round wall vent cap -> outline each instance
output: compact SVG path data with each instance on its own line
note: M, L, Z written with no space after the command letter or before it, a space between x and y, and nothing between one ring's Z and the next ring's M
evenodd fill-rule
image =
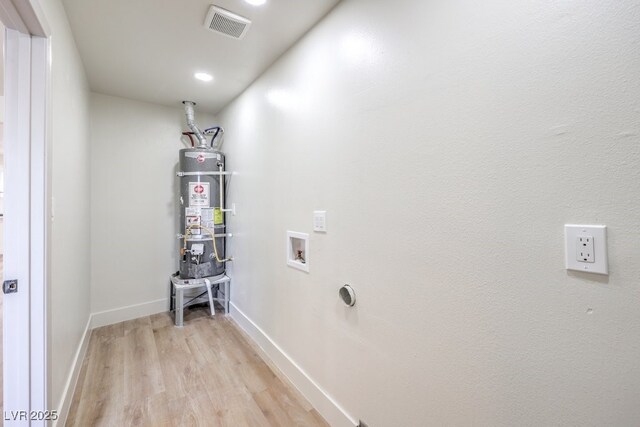
M339 295L343 302L348 306L354 306L356 301L355 291L353 289L350 285L346 284L346 285L342 286L339 291Z

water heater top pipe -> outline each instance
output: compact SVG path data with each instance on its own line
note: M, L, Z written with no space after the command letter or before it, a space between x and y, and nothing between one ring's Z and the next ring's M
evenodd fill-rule
M213 132L213 135L211 139L211 147L217 150L219 150L222 143L222 137L224 133L224 129L220 126L214 126L214 127L203 130L205 135L209 135ZM215 142L217 138L218 140L219 141Z
M188 127L193 132L196 137L198 141L198 148L208 148L208 143L206 138L202 132L195 123L194 113L194 109L195 103L191 101L182 101L185 106L185 114Z

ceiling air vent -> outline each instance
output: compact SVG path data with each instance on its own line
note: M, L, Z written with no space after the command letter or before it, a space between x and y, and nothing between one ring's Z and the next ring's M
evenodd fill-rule
M248 19L233 13L227 10L211 4L211 6L205 20L204 26L210 30L235 39L242 39L246 34L252 22Z

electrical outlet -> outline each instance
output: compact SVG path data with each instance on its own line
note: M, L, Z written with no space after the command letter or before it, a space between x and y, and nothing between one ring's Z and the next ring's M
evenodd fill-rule
M594 250L594 240L593 236L579 236L576 240L576 259L580 262L591 263L595 263Z
M566 269L591 273L608 274L607 239L607 228L603 225L575 225L569 224L565 226Z

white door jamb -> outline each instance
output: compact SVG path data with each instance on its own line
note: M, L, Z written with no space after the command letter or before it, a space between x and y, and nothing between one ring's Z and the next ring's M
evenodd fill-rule
M49 28L38 0L0 0L0 20L6 26L5 49L5 174L4 259L5 279L18 279L18 292L4 295L3 350L4 426L47 426L44 412L48 410L48 378L49 358L47 353L48 319L47 285L49 276L48 255L48 214L50 210L48 200L48 119L50 115L49 98L50 66L49 55Z

